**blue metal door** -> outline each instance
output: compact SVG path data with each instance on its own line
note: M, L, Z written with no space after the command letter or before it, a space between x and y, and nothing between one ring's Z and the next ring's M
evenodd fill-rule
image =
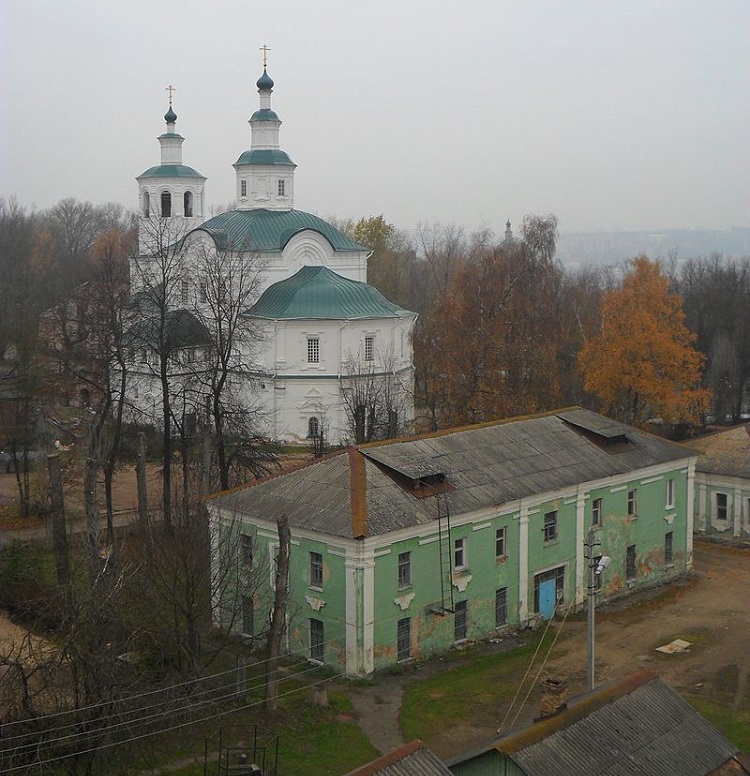
M539 582L539 612L542 616L544 620L548 620L552 618L554 614L556 606L556 583L555 579L550 579Z

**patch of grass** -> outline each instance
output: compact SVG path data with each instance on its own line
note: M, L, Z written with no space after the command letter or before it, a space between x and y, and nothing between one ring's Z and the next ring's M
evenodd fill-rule
M686 697L692 706L711 724L725 735L740 751L750 751L750 709L743 709L736 711L723 705L719 705L702 697Z
M527 669L538 643L536 638L533 642L510 651L475 657L468 653L467 658L446 670L425 679L413 681L405 690L400 717L402 733L407 741L419 738L428 742L435 739L444 731L466 720L468 706L473 717L478 717L496 707L499 701L510 700L516 691L518 683ZM537 664L552 642L552 635L548 635L541 646Z
M295 704L294 714L288 709L284 721L278 716L270 723L279 737L279 750L278 771L286 776L338 776L378 757L379 753L375 750L361 731L353 718L350 703L346 696L338 693L329 693L329 709L317 707L306 704ZM169 772L175 776L203 776L203 765L192 765ZM239 721L239 716L233 720L233 725Z

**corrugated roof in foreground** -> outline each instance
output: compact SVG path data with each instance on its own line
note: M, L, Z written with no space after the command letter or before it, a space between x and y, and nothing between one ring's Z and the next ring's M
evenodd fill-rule
M579 408L530 417L520 418L356 447L348 454L335 454L288 473L215 496L215 503L222 508L239 511L253 518L273 522L282 514L286 514L292 527L344 537L374 536L429 522L437 517L437 509L448 510L453 517L484 508L494 508L524 497L552 492L584 482L611 477L652 466L689 460L693 454L685 448ZM427 478L428 483L418 498L409 486ZM363 458L363 471L352 474L353 460L360 466ZM432 486L441 495L428 495ZM446 488L437 484L443 475Z
M529 728L500 740L495 747L498 752L506 754L529 776L579 776L583 771L601 776L704 776L734 757L737 748L706 721L695 709L651 672L643 672L585 694L558 715L534 724Z
M344 776L451 776L451 772L433 752L418 739L347 774Z

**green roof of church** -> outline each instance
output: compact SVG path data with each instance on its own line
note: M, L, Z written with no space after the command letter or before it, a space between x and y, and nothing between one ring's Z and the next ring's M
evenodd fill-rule
M330 243L334 251L363 251L367 249L352 240L321 218L306 212L298 210L275 211L264 209L230 211L217 215L203 223L198 229L209 233L215 241L218 249L249 252L281 252L292 237L302 231L311 230L320 234Z
M263 108L254 112L250 120L253 121L278 121L278 115L274 111L269 108Z
M348 279L323 266L305 266L290 278L276 283L269 287L248 311L250 315L273 320L288 319L323 319L346 320L368 318L395 318L409 316L414 314L387 300L377 289L365 283Z
M144 178L195 178L206 179L201 174L191 167L184 165L172 165L162 164L150 168L141 174L137 179Z
M286 152L280 150L264 149L246 150L238 159L233 166L244 165L295 165Z
M129 331L130 345L135 346L142 346L157 347L161 336L164 336L168 350L175 348L189 348L209 345L211 341L211 336L205 325L201 322L190 312L184 308L167 311L163 334L160 330L159 316L155 311L139 319Z

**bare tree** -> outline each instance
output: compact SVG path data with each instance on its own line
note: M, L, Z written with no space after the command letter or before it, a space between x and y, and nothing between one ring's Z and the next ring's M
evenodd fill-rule
M256 379L252 362L262 335L247 311L258 297L265 266L258 254L247 252L229 253L200 243L188 249L197 279L197 298L193 300L193 311L208 333L210 344L206 351L206 362L199 375L201 381L216 454L220 489L230 488L232 468L237 467L242 474L248 471L255 475L266 472L275 459L263 453L255 428L259 410L253 399L253 385Z
M402 432L411 386L404 384L404 376L396 370L393 348L381 349L373 361L365 361L360 354L349 354L346 358L341 381L341 397L351 439L358 444L378 439L394 438Z
M141 349L152 356L146 362L151 376L156 378L160 394L160 417L163 434L162 459L162 511L167 531L172 529L172 463L173 447L172 434L173 420L172 401L175 390L175 376L185 342L180 317L175 311L182 287L183 273L183 249L184 229L180 228L173 219L160 217L154 212L141 220L141 239L148 249L148 254L137 256L132 265L131 282L134 293L131 302L130 346L134 351Z

